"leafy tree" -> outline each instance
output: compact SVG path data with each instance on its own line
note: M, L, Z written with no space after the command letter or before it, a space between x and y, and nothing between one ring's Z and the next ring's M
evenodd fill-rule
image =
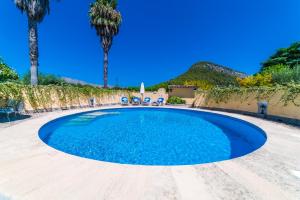
M50 0L14 0L14 1L16 5L21 11L21 12L25 12L27 14L28 22L29 41L30 57L30 61L31 65L30 69L31 75L31 84L33 85L37 85L38 83L38 64L39 66L38 59L39 55L38 46L38 23L42 22L45 16L49 13L50 7Z
M300 42L296 42L289 47L287 48L282 48L280 49L266 61L263 64L261 71L263 71L271 67L277 66L281 64L282 65L287 65L291 67L292 68L300 64Z
M121 14L117 9L117 0L96 0L95 2L91 4L90 11L89 10L90 21L91 25L95 28L98 36L100 36L101 41L103 50L104 52L104 63L103 67L104 71L104 88L108 88L108 54L113 42L113 37L117 35L119 31L119 29L122 19Z
M2 59L0 59L0 82L11 81L15 81L19 79L18 74L13 70L6 64L4 63Z

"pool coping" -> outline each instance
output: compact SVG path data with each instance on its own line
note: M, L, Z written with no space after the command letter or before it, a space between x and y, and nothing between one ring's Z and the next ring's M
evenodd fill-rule
M25 121L4 129L0 133L0 194L11 199L133 199L244 199L300 199L300 180L296 173L300 170L300 159L296 155L300 155L300 128L248 116L237 114L193 108L184 108L165 106L165 108L186 109L220 114L244 120L253 124L264 130L268 137L266 144L251 154L230 160L206 164L178 166L146 166L119 164L98 161L79 157L58 151L46 145L38 136L38 131L41 126L54 119L68 115L88 111L115 108L120 108L124 106L109 106L101 108L92 108L50 113L35 119Z

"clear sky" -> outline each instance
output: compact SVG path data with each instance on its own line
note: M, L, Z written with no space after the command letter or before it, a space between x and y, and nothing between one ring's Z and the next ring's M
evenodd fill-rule
M296 41L300 41L300 0L153 0L149 1L133 0L128 1L119 0L119 8L123 16L123 23L119 34L114 40L114 44L110 52L109 77L109 82L112 86L117 82L123 86L138 86L142 80L147 86L167 80L176 76L187 70L194 63L200 61L211 61L250 74L257 72L260 67L260 63L269 57L278 48L287 46ZM40 67L40 71L78 79L93 83L102 84L102 51L99 38L89 24L88 11L91 0L63 0L59 1L51 0L51 12L39 26ZM27 24L27 17L16 8L12 0L0 0L0 56L21 74L27 72L29 67Z

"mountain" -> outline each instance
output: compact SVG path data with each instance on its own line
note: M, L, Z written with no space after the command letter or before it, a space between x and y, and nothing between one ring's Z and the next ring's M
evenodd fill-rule
M66 83L78 85L90 86L95 87L102 87L102 86L95 84L88 83L84 81L79 80L67 77L62 77L62 81L63 79Z
M204 87L204 88L216 86L223 86L236 85L237 83L236 79L237 77L241 78L246 77L246 74L239 72L227 67L209 62L198 62L190 67L188 71L171 80L161 83L149 88L150 90L154 90L160 87L166 88L168 84L169 85L196 85L200 87Z

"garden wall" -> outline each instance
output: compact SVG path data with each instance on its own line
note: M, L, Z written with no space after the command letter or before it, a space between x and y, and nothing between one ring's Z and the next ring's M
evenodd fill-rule
M41 86L34 87L26 85L11 83L0 84L0 107L14 107L19 110L27 112L42 111L49 111L59 109L66 109L80 107L85 107L90 106L90 99L93 99L96 106L119 103L121 96L130 96L130 92L123 90L104 89L88 86L77 86L71 85L59 86L55 85Z
M162 88L157 91L153 92L145 92L143 96L144 98L146 97L150 97L152 101L153 103L153 101L157 101L157 99L161 97L165 99L166 102L168 98L168 94L164 88ZM141 98L141 94L138 92L134 92L130 94L133 96L135 96Z
M294 91L286 88L272 89L259 89L251 90L253 89L235 90L231 91L227 90L217 90L210 92L198 92L198 93L192 106L196 107L235 112L254 115L265 117L270 119L279 120L294 124L300 125L300 99L299 90ZM267 115L262 115L258 113L258 103L264 101L268 102Z
M115 92L108 93L104 93L98 96L98 95L83 96L83 95L74 96L73 98L68 97L62 98L56 93L53 92L49 99L45 101L42 97L38 97L38 98L34 103L27 95L23 100L24 104L24 108L26 112L41 111L49 111L61 109L69 109L74 108L87 107L92 106L90 102L91 99L94 99L94 106L111 105L120 103L120 98L123 96L129 96L127 92L117 91L113 91Z
M108 90L98 94L87 94L83 95L79 93L73 93L68 94L68 93L63 94L56 91L52 91L50 97L49 95L48 100L44 100L44 95L35 94L35 102L27 95L22 95L24 96L23 100L25 104L25 110L28 111L44 110L48 111L49 110L66 109L82 107L86 107L90 106L90 99L94 99L96 105L94 106L111 105L120 104L120 99L125 96L129 98L129 99L134 96L140 97L142 95L137 92L132 92L120 90L115 91L111 90L111 91ZM168 95L165 91L160 91L156 92L146 92L143 97L151 97L152 101L156 101L160 97L164 97L167 101Z
M92 106L90 100L93 99L95 106L119 104L121 97L125 96L129 98L129 99L133 96L142 96L137 92L133 92L122 90L105 89L88 86L78 86L70 85L60 86L54 85L40 86L34 87L26 85L11 83L0 84L0 107L14 107L19 110L27 112L36 112L49 111L61 109L66 109L82 107ZM143 97L151 97L153 101L160 97L164 97L167 101L168 96L165 89L160 89L156 92L146 92Z

